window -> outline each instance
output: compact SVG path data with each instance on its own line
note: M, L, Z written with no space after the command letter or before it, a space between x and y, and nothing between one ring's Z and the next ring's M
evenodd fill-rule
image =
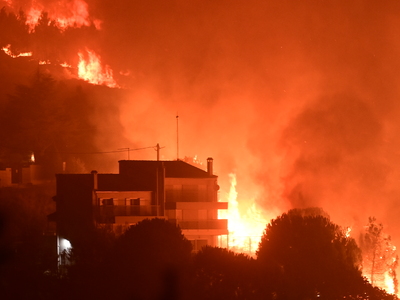
M114 203L113 198L107 198L105 199L101 199L100 204L101 205L114 205Z
M136 198L134 199L130 199L130 205L137 205L135 206L140 205L140 198Z
M198 201L201 202L206 202L211 200L209 199L207 199L207 186L205 185L199 185L198 188Z
M185 202L198 202L199 200L198 186L196 185L182 185L182 201Z
M181 192L182 186L180 185L166 185L165 189L166 193L166 202L181 202Z

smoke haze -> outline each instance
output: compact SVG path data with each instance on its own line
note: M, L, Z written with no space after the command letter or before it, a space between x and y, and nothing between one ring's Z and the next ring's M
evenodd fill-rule
M215 173L219 175L222 201L229 188L229 173L237 173L239 204L245 208L254 200L262 207L267 220L288 209L319 206L328 212L334 221L343 226L361 226L367 223L369 216L376 216L398 244L400 239L399 224L400 163L399 152L399 65L400 3L393 1L231 1L107 1L86 1L91 20L101 20L101 29L89 34L76 30L63 49L83 48L85 40L114 72L115 79L123 88L115 98L96 95L101 109L93 115L93 123L110 125L98 136L97 146L108 149L149 147L160 143L162 159L177 159L177 114L179 125L179 156L198 156L203 163L211 155L215 161ZM156 153L151 149L131 152L131 159L156 159ZM31 2L26 3L14 1L14 7L29 7ZM54 1L43 2L44 7Z

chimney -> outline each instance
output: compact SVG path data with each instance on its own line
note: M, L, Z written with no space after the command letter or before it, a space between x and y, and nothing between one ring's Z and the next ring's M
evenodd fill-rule
M93 170L94 171L91 171L92 176L93 174L93 189L96 190L98 189L98 172L95 170Z
M207 169L208 175L211 175L209 176L213 175L213 158L209 157L208 159L207 157Z

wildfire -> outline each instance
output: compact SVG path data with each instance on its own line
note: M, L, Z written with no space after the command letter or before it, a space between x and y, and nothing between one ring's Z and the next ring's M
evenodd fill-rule
M113 77L113 71L108 65L102 66L100 56L93 51L86 49L86 55L82 52L78 53L79 58L79 62L77 67L78 71L78 77L90 83L100 85L105 85L112 88L116 88L119 87ZM23 53L15 54L11 51L11 46L10 44L5 47L1 49L8 55L13 58L24 57L32 57L32 52L27 52ZM47 65L52 64L49 60L38 61L38 65ZM69 64L65 62L58 65L67 68L71 68L73 67Z
M85 26L90 26L94 25L97 30L100 30L101 21L90 17L88 4L83 0L62 0L55 2L50 2L45 4L40 1L32 1L29 7L25 8L26 14L26 22L30 32L34 32L36 27L42 19L43 14L46 13L48 22L57 26L61 31L69 27L79 28ZM82 51L78 53L79 58L79 62L77 67L78 71L78 77L92 84L103 85L113 88L119 87L113 77L113 70L107 65L102 66L100 56L93 51L86 49L86 51ZM32 52L28 52L15 54L11 51L11 44L1 49L8 55L14 58L26 56L32 56ZM6 3L9 8L15 11L21 9L17 1L9 0ZM38 62L41 65L54 64L48 60L42 60ZM71 64L66 63L58 64L59 65L66 68L72 68Z
M65 68L71 68L73 67L69 64L65 62L63 63L62 63L59 65Z
M85 26L89 26L94 25L96 29L100 29L101 25L101 21L96 19L92 19L89 14L88 4L83 0L65 0L63 1L51 2L43 4L38 1L32 1L31 6L26 11L27 18L26 23L28 25L30 32L33 32L38 24L43 12L47 12L49 20L53 21L56 26L60 29L63 30L69 27L74 27L79 28ZM15 10L20 9L19 5L11 0L5 1L10 8Z
M245 253L253 256L257 249L267 222L260 212L253 199L252 204L245 212L240 211L239 203L237 200L238 195L236 188L237 183L235 174L229 174L231 184L228 196L229 208L227 212L221 212L219 217L228 219L228 228L229 234L227 243L227 247L231 250L237 252Z
M395 294L395 285L393 279L394 278L390 275L390 271L388 271L384 273L384 283L382 287L383 288L389 293L391 294Z
M16 54L13 53L10 48L11 48L11 46L9 43L7 46L2 48L3 51L8 55L13 58L22 57L28 57L32 56L32 52L27 52Z
M109 66L107 65L103 68L101 64L101 60L99 55L98 55L93 51L86 49L86 55L81 52L78 53L80 60L78 66L78 77L90 83L99 85L103 84L113 88L119 87L113 78L113 72Z
M352 229L351 227L347 227L346 229L345 227L345 235L348 239L350 237Z
M44 60L46 61L39 61L39 65L49 65L53 64L48 60ZM58 64L56 65L58 65L65 68L71 68L73 67L69 64L65 62L64 63Z

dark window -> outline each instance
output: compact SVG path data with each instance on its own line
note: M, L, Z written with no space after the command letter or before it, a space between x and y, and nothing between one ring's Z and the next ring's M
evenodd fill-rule
M199 200L198 190L198 186L196 185L182 185L182 201L185 202L198 202Z
M113 198L109 198L107 199L102 199L102 200L101 204L104 205L114 205Z
M130 199L130 205L140 205L140 198L136 198L134 199Z

